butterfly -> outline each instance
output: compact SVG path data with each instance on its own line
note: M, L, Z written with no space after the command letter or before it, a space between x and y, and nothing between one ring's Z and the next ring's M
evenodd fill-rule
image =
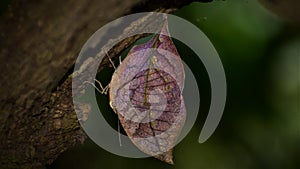
M118 116L120 122L127 135L135 146L139 148L141 151L167 163L173 164L173 150L186 118L186 111L182 93L184 86L184 71L181 59L173 42L169 34L167 19L163 25L159 34L154 35L147 43L132 47L128 54L118 67L115 67L112 61L110 60L115 70L108 86L104 88L98 80L98 82L102 90L98 92L105 93L109 90L109 94L110 106Z

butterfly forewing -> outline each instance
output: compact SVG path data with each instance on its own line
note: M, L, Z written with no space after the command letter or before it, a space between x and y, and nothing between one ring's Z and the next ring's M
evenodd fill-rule
M163 27L160 35L155 35L150 41L145 44L134 46L122 63L113 74L110 86L110 105L117 114L120 121L126 133L133 143L142 151L148 154L168 163L173 163L172 156L172 151L178 137L185 122L186 112L182 92L184 84L184 72L182 62L174 44L168 34L167 21Z

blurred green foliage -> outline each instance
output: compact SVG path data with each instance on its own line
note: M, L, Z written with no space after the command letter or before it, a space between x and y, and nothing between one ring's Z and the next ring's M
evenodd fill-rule
M207 142L200 145L197 141L209 107L209 84L207 75L203 66L194 69L200 87L201 99L201 107L196 124L186 138L175 147L174 155L175 165L171 166L153 158L135 159L120 157L105 151L89 140L84 145L80 145L62 154L48 169L71 168L75 169L84 168L110 168L151 169L156 168L197 169L280 169L284 168L289 169L298 168L300 164L299 160L300 154L300 118L299 105L300 83L299 79L300 49L300 29L282 22L256 2L243 0L241 1L215 1L211 3L194 3L179 10L175 15L185 18L197 26L209 37L220 55L226 73L228 89L228 96L225 111L219 126L213 135ZM174 40L184 61L189 62L186 57L194 54L189 50L183 50L187 47Z

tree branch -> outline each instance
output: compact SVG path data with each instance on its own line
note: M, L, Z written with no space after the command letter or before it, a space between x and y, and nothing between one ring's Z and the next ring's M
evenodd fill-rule
M158 1L126 0L122 1L114 0L109 1L89 0L66 0L62 1L54 0L14 0L11 6L1 18L0 25L0 72L1 78L0 101L0 168L43 168L44 165L52 163L60 153L77 143L83 143L87 137L79 125L72 103L71 75L76 58L81 47L90 35L106 23L123 15L136 12L156 10L162 12L169 12L184 5L189 4L191 0ZM136 36L120 43L109 52L114 58L119 53L137 40L141 36ZM103 60L102 67L106 64L108 60Z

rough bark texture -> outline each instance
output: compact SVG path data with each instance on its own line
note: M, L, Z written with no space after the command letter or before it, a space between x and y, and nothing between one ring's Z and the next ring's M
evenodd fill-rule
M178 8L191 2L191 0L164 1L118 0L103 1L97 0L66 0L62 1L54 0L15 0L1 18L0 23L0 102L0 168L40 168L53 162L60 153L77 143L82 143L87 137L79 125L72 103L71 79L69 75L72 73L74 62L83 44L95 31L106 23L125 14L136 12L158 10L165 12ZM110 52L112 58L139 37L136 37L119 45Z

